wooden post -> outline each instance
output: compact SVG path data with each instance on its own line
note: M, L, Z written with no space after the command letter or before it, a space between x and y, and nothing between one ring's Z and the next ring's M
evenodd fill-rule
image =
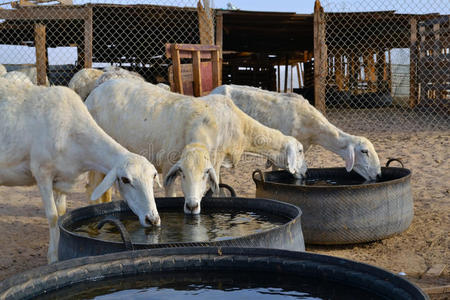
M209 0L203 0L204 7L200 0L199 0L197 4L198 20L199 24L200 42L202 44L210 45L214 45L214 27L212 17L212 11L209 5Z
M384 50L383 53L383 80L386 81L388 80L388 69L387 64L388 58L386 54L386 50Z
M298 79L298 84L300 89L302 87L301 82L301 77L300 66L299 64L301 63L296 63L296 67Z
M434 24L433 25L433 33L435 41L434 43L433 50L433 54L434 56L438 56L442 54L442 46L440 40L440 24L438 23Z
M280 65L278 62L277 69L277 92L280 92L281 90L281 78L280 69Z
M171 46L171 51L173 66L173 78L175 86L175 92L182 94L184 93L183 88L182 82L181 65L179 51L176 44L175 44Z
M350 55L350 67L349 82L349 86L350 90L356 89L357 87L357 81L358 73L357 66L358 68L357 60L358 62L356 54L352 52Z
M193 59L192 63L194 87L194 96L197 97L201 97L202 95L202 87L201 68L201 64L200 51L194 51L192 54L192 59Z
M410 41L410 91L409 104L412 109L419 101L418 97L417 82L417 62L418 58L417 51L418 51L417 46L417 21L415 18L411 18L410 23L410 30L411 34Z
M35 40L36 58L37 80L37 85L47 85L47 66L46 43L46 26L42 24L35 24L34 31L35 29Z
M212 69L212 73L213 89L221 85L222 85L221 67L220 60L220 52L222 51L212 51L211 53Z
M373 50L369 50L369 52L366 56L365 61L366 59L366 65L365 72L366 80L368 84L368 87L369 91L373 92L377 89L375 84L376 80L375 73L375 69L374 54Z
M291 72L290 73L291 76L290 81L290 91L293 92L293 65L290 65Z
M84 68L92 68L93 48L93 15L92 6L88 5L85 9L86 9L86 13L84 21Z
M216 42L215 44L221 47L223 46L223 14L219 13L217 13L216 18Z
M285 67L285 71L284 88L284 93L287 93L288 77L288 71L289 61L289 57L290 56L286 55Z
M325 105L325 86L326 64L327 60L325 38L325 27L324 12L319 0L316 0L314 8L314 83L315 105L316 108L323 113L325 113L326 106Z
M343 75L342 68L342 60L343 58L341 54L341 51L338 51L335 57L335 80L339 91L343 91L344 85Z

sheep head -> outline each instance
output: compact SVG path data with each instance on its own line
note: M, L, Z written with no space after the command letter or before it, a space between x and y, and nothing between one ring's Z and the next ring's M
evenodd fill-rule
M367 180L372 181L376 180L378 176L381 176L381 169L379 159L377 154L372 143L368 139L364 137L355 137L348 145L344 150L343 157L345 161L346 165L346 169L349 173L352 169L353 170L362 176Z
M216 173L210 159L209 151L203 144L190 144L185 147L181 155L181 157L171 168L165 178L164 185L166 187L170 186L174 181L177 176L181 176L181 187L185 198L184 211L187 214L200 214L200 203L202 198L210 186L214 192L218 190L218 181Z
M137 154L129 153L126 158L117 163L107 174L104 179L94 191L91 196L91 200L97 199L117 181L119 190L124 199L130 208L138 217L140 222L143 227L148 227L153 224L159 226L160 224L160 219L155 202L153 188L154 181L159 185L159 181L157 171L153 165L145 158Z
M287 140L282 147L282 151L277 159L271 162L275 167L287 170L297 178L300 179L304 178L306 174L307 167L304 155L303 145L299 141L292 137L287 137Z

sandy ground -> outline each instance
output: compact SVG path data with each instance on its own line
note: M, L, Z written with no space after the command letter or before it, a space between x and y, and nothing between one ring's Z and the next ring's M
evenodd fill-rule
M380 241L362 244L342 246L307 246L308 251L341 257L367 263L381 267L396 273L405 272L408 278L423 288L450 285L450 193L450 132L446 132L431 132L392 134L374 134L368 136L373 142L383 165L391 157L401 158L407 167L413 171L412 183L415 211L415 216L411 226L407 231L399 235ZM0 187L0 254L0 279L31 268L46 264L46 254L48 243L48 229L40 197L36 187ZM239 196L254 197L255 187L250 174L255 168L264 168L265 160L253 157L244 157L236 169L224 171L223 182L234 187ZM341 158L315 145L307 154L308 166L313 167L321 167L344 166ZM81 184L79 191L68 196L68 209L74 209L88 204ZM447 265L441 276L436 277L428 277L424 275L430 268L437 265ZM433 299L450 299L450 293L431 295ZM162 191L158 188L156 194L163 197Z

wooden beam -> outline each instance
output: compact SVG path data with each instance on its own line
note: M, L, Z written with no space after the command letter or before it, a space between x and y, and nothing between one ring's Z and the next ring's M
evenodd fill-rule
M197 97L201 97L202 95L202 86L201 69L201 65L200 52L198 51L194 51L193 54L193 59L192 63L193 67L193 71L194 91L194 96Z
M219 12L216 16L216 39L215 44L221 47L222 49L223 45L223 15L220 13Z
M297 74L298 78L298 83L300 89L302 87L301 82L301 77L300 66L298 62L296 65Z
M216 39L215 43L217 47L218 46L222 49L223 47L223 15L219 12L216 16ZM222 85L222 72L223 74L222 67L223 63L222 50L221 50L220 49L219 66L219 85Z
M338 51L335 57L335 80L339 91L343 91L344 89L343 69L342 59L343 59L341 50L338 50Z
M74 19L80 19L84 20L86 12L85 7L78 6L40 6L36 7L23 7L16 9L8 9L0 10L0 19L23 20L39 20L44 19L48 20L67 19L73 20Z
M212 63L212 73L213 89L221 85L222 85L221 65L220 60L220 51L213 51L212 53L211 51L212 57L211 59Z
M199 28L200 38L200 43L206 45L214 45L214 27L212 17L212 11L209 6L209 0L203 0L204 6L202 4L200 0L199 0L197 4L197 8Z
M305 81L306 83L305 78L305 71L304 69L305 63L300 63L300 69L302 81L302 88L305 88L306 86Z
M357 54L356 54L352 52L350 55L350 65L349 82L349 86L350 90L355 89L357 88L358 76L358 69L359 67L358 58Z
M290 92L293 92L293 65L290 65L291 72L290 73L291 76L290 81Z
M93 13L92 6L86 6L85 9L86 9L86 13L84 23L84 68L92 68L93 52Z
M324 114L326 109L325 102L325 87L326 65L327 59L325 39L325 27L324 12L319 0L316 0L314 8L314 83L315 105L316 108Z
M368 52L365 57L365 72L366 80L368 84L368 89L373 92L377 91L376 90L376 84L375 68L374 55L374 51L370 49L369 48Z
M277 67L277 92L280 92L281 90L281 76L280 72L281 72L280 68L280 64L278 64Z
M183 94L183 87L181 73L181 64L179 54L179 50L173 44L171 56L173 63L173 77L175 88L174 92L178 93Z
M34 30L35 40L36 58L37 80L37 85L47 85L47 66L46 43L46 26L42 24L35 24Z
M409 105L412 109L419 101L418 97L417 80L417 63L418 59L417 34L417 20L414 18L410 18L410 30L411 34L410 39L410 88Z
M195 51L201 51L201 59L211 59L212 57L211 52L214 51L220 51L221 47L220 46L210 45L205 45L185 44L166 44L166 57L171 59L172 55L172 48L179 50L178 54L180 58L192 58L192 52Z
M36 4L32 2L30 2L26 0L20 0L18 4L20 6L36 6Z
M434 43L433 52L433 56L437 56L441 55L442 49L442 47L440 39L440 24L438 23L434 24L433 25L433 32L435 40Z
M290 56L286 55L285 70L284 87L284 93L287 93L288 75L289 58L289 57Z

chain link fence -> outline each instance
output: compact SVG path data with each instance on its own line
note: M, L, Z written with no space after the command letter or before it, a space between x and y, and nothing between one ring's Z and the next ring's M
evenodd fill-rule
M366 0L355 1L323 0L326 50L326 61L321 90L325 95L326 116L334 123L343 129L355 132L402 130L449 130L450 73L449 20L450 2L443 0L414 0L410 1L390 0ZM134 0L114 1L109 0L75 1L20 0L0 5L0 63L10 72L16 70L25 73L37 83L37 79L42 78L40 84L67 85L74 73L85 67L100 68L113 65L137 72L151 83L168 83L168 68L171 62L165 55L165 43L214 44L214 10L209 9L209 1L201 1L203 7L197 7L198 0ZM26 6L37 2L45 2L35 7ZM46 70L41 76L37 76L37 70Z
M449 130L450 94L450 53L449 49L450 23L449 15L450 1L432 0L427 1L419 0L406 1L392 0L374 0L354 1L324 0L322 4L325 14L325 41L327 53L326 69L323 74L327 117L338 126L349 130L365 132L380 131Z
M0 4L0 62L8 72L16 71L26 74L37 83L36 68L39 63L44 65L49 85L67 85L74 73L85 67L101 68L113 65L137 72L151 83L168 83L168 67L171 61L165 57L165 43L186 43L190 44L207 43L214 43L214 12L208 7L209 1L200 1L203 6L197 7L199 0L175 0L135 1L131 0L117 1L106 0L96 1L21 1ZM16 72L10 75L22 76Z

